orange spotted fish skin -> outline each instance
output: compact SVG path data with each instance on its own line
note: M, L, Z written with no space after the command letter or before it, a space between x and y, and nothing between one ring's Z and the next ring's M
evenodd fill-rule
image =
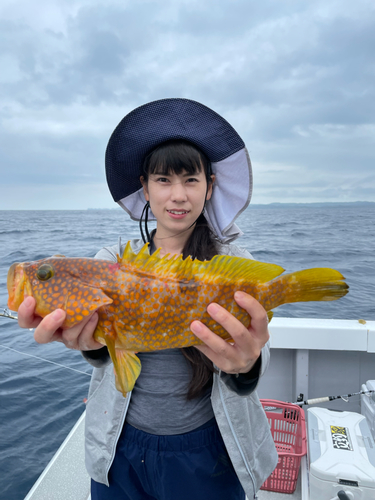
M65 310L67 315L63 327L68 328L78 323L99 307L99 321L95 335L98 341L105 344L110 340L115 342L115 347L137 351L145 351L187 346L202 343L190 330L189 325L195 319L200 319L224 338L229 339L228 333L212 320L206 312L207 303L215 301L224 305L244 323L249 325L250 317L233 302L233 292L241 287L235 286L205 285L196 281L182 282L172 277L168 280L158 278L157 274L143 273L129 265L94 259L80 258L51 257L40 261L13 265L8 274L22 276L24 289L27 295L32 295L37 302L36 313L43 317L58 308ZM45 281L39 279L37 273L42 266L50 266L53 270L53 276ZM19 309L10 289L8 306L13 310ZM18 305L22 302L23 296L18 298Z
M116 384L125 396L132 388L141 369L140 362L135 353L139 351L149 351L202 344L200 340L189 330L192 320L200 320L223 339L231 341L229 334L206 313L207 305L212 302L218 302L248 328L251 317L234 302L234 291L241 290L255 297L268 312L282 304L290 302L316 300L335 300L345 295L348 288L342 275L337 271L330 269L313 269L282 275L284 270L279 266L236 257L216 256L210 261L202 262L188 258L183 260L181 256L166 256L161 258L158 250L150 257L147 244L137 255L133 253L129 242L122 257L116 262L85 258L68 258L57 256L34 262L12 265L8 273L7 283L9 296L8 307L16 311L26 295L32 295L36 301L36 313L43 317L59 307L67 312L64 327L68 328L80 322L94 311L98 309L99 319L94 336L101 343L108 347L116 374Z

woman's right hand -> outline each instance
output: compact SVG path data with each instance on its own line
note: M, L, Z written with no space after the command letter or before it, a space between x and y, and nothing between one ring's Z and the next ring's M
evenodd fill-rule
M61 309L57 309L43 318L35 314L36 303L34 297L28 296L23 301L18 310L18 322L20 327L25 328L35 328L34 337L37 342L42 344L55 341L64 343L67 348L83 351L87 351L100 349L104 346L97 342L93 336L98 320L98 314L96 311L79 323L70 328L63 329L62 326L66 316L66 312Z

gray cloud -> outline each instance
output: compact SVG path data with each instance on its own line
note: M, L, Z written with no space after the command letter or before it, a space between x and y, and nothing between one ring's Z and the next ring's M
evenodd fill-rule
M360 0L354 6L348 0L323 2L226 0L201 2L184 0L126 2L73 0L64 4L40 1L33 11L28 3L20 0L0 6L0 58L3 68L0 78L0 126L4 145L0 152L2 185L7 185L7 193L17 193L17 184L39 192L39 186L61 186L76 185L87 186L87 206L92 206L88 195L100 185L106 190L103 171L105 144L118 121L133 108L153 99L176 96L188 97L202 102L222 114L240 132L248 146L258 180L258 197L264 202L291 200L302 201L307 198L334 200L374 200L374 85L375 64L373 50L375 43L373 2ZM104 204L113 205L109 195ZM82 198L71 203L83 204Z

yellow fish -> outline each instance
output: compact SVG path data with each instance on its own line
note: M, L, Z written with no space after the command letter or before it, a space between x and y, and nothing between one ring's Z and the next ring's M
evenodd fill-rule
M233 298L235 291L241 290L255 297L263 306L271 319L273 309L282 304L303 301L335 300L347 294L348 286L339 272L328 268L315 268L282 275L284 269L280 266L237 257L219 256L203 262L189 258L183 260L181 256L160 256L159 251L150 256L147 243L137 255L128 243L121 259L118 255L118 262L86 258L68 258L57 256L29 263L14 263L9 270L7 282L9 296L8 307L16 312L25 295L32 295L36 301L36 313L43 317L58 308L65 310L67 315L63 327L71 327L98 308L99 320L94 336L97 341L108 347L116 375L116 386L125 396L133 387L142 367L136 352L198 345L202 343L188 328L193 320L200 320L224 340L231 341L229 334L207 314L206 308L209 303L217 301L248 328L251 319L247 313L237 305Z

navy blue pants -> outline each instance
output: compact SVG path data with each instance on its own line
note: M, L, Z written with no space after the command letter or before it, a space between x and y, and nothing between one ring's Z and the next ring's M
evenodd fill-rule
M245 500L245 494L234 470L214 418L211 423L189 433L170 436L158 436L146 433L126 424L117 446L116 455L109 474L109 487L91 480L91 500L227 500Z

